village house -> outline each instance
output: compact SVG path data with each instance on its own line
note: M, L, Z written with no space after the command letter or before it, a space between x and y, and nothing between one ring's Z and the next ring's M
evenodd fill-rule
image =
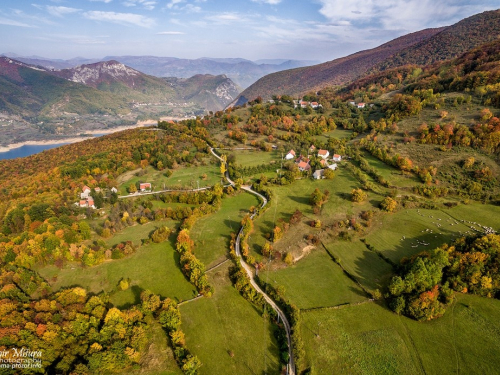
M322 158L323 159L324 159L328 158L329 154L329 151L327 150L320 149L318 152L318 156Z
M321 105L317 102L311 102L310 105L313 109L315 109L319 107Z
M313 178L316 179L320 179L324 178L324 169L320 169L316 170L313 174Z
M338 154L334 154L333 157L333 161L340 162L342 158L341 159L341 155Z
M298 164L298 167L299 171L306 171L310 170L311 167L308 162L302 161L301 160Z
M151 191L151 183L140 183L139 190L142 192Z
M306 101L302 101L300 102L301 108L305 108L310 104Z
M312 153L310 154L315 153L313 152L317 149L316 148L314 145L311 145L309 149L309 153Z
M328 167L328 163L327 160L323 159L321 160L320 161L320 165L323 167Z
M113 187L110 189L112 193L117 193L118 191L116 187Z
M286 160L290 160L294 158L295 158L296 154L294 150L290 150L286 155L285 158Z
M337 168L337 164L335 163L332 164L327 167L332 170L336 170Z
M357 108L361 109L365 108L366 104L366 103L361 102L357 104Z
M82 194L81 192L80 197L83 201L83 199L87 199L88 198L91 191L91 190L88 186L84 186L82 189Z

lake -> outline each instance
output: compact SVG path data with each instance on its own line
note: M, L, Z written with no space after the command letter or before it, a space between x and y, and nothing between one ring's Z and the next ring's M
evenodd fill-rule
M0 152L0 160L12 159L17 158L25 157L50 149L62 146L69 143L59 143L57 144L35 145L26 145L4 152Z

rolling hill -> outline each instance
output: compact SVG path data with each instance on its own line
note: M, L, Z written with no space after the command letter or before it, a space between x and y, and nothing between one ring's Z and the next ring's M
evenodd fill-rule
M82 65L75 68L59 70L51 70L38 66L33 66L5 57L0 57L0 110L12 114L20 114L26 117L35 117L40 115L55 117L65 112L80 114L122 114L130 112L131 104L135 102L154 103L179 103L191 102L206 110L220 110L232 101L238 93L238 89L231 80L224 76L203 76L202 81L198 78L180 80L174 85L160 78L149 76L115 61L111 61Z
M455 57L466 51L498 38L500 31L500 10L481 13L465 19L451 26L434 29L428 29L400 37L373 49L359 52L346 57L309 67L283 71L265 76L242 92L235 103L240 104L258 97L269 98L274 94L285 94L297 96L329 86L342 85L367 74L398 66L409 64L427 64Z

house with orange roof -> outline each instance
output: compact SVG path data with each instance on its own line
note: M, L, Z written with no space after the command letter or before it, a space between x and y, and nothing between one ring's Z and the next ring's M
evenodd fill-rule
M320 149L318 152L318 157L322 157L320 158L324 159L328 158L329 154L329 151L327 150Z
M294 150L293 149L291 150L286 154L285 158L286 160L290 160L294 158L295 158L296 154Z

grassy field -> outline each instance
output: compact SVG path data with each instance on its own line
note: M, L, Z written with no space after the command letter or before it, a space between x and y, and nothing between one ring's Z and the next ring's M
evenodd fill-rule
M273 328L252 305L241 297L231 284L228 278L228 263L208 273L211 281L215 286L215 294L210 298L203 298L180 306L182 317L182 329L185 333L187 346L193 354L197 355L203 364L199 371L200 374L278 374L281 368L277 357L278 349L273 334Z
M205 264L207 268L216 264L227 258L229 252L230 232L236 233L239 229L242 218L248 213L251 206L258 206L259 202L255 196L249 193L241 192L235 196L223 199L220 210L214 214L199 219L191 230L191 237L195 243L195 247L194 251L197 257Z
M253 151L243 150L237 150L229 152L235 156L235 163L244 167L250 167L264 164L268 164L274 161L279 166L281 159L281 154L277 151L272 151L268 152L257 150Z
M452 373L475 374L489 374L498 373L500 358L497 354L500 347L500 301L467 295L459 295L457 301L442 318L429 322L421 323L396 315L384 307L371 303L334 310L311 311L303 313L302 333L304 338L307 357L313 374L337 373L354 374L448 374Z
M139 246L142 239L147 239L150 233L154 232L159 226L165 225L171 228L179 224L167 219L166 221L162 222L149 222L143 225L139 224L132 226L128 227L117 233L112 237L106 240L106 244L111 247L119 243L126 241L132 241L135 246Z
M335 241L324 244L334 256L339 259L343 267L360 282L361 285L372 292L376 289L383 290L385 283L393 274L392 266L378 256L375 252L368 250L362 242L356 239L351 242L341 241Z
M389 182L389 184L398 187L403 187L421 185L420 180L415 175L411 174L403 174L403 172L393 167L388 165L366 152L362 155L368 162L370 166L376 169L377 173L384 177L385 180Z
M327 307L347 303L354 303L362 301L368 298L361 288L345 275L341 268L334 262L322 247L312 251L309 255L292 266L275 271L263 271L260 276L264 280L275 286L281 285L285 287L285 296L300 309L304 309L320 307Z
M484 225L494 225L494 221L500 211L499 207L488 205L479 205L475 204L444 210L430 210L420 209L402 210L393 214L384 214L372 229L370 234L366 236L367 243L371 244L379 251L396 263L404 256L411 256L424 250L429 250L469 233L473 233L468 225L460 220L475 221ZM427 243L427 246L422 243Z
M135 184L139 182L148 182L152 184L153 190L161 190L170 188L181 187L196 188L198 187L211 186L220 181L220 173L219 166L211 159L207 159L207 165L194 166L188 167L183 167L173 170L173 174L169 177L164 176L164 171L157 170L151 166L146 167L143 174L141 169L125 173L118 177L119 186L118 187L118 195L128 195L127 189L131 184ZM202 175L207 175L204 181ZM136 175L140 171L141 176Z
M147 334L150 341L149 342L148 347L140 362L141 368L136 370L132 369L128 371L128 375L160 375L183 374L174 358L174 354L168 342L167 336L160 324L151 317L145 317L148 324Z
M111 297L111 301L115 306L124 307L140 302L140 294L143 290L148 289L164 297L174 298L180 301L188 299L196 295L196 290L183 275L180 270L178 253L174 250L171 243L167 241L163 243L144 246L131 256L118 260L111 260L97 266L85 268L72 264L60 270L54 266L47 266L39 270L40 274L48 280L52 280L55 275L57 279L52 285L55 291L65 287L74 286L80 286L93 293L98 293L102 291L111 292L115 290L118 283L122 278L131 278L131 286L128 290L115 292Z
M328 225L337 220L346 219L346 217L377 206L383 198L375 193L369 192L367 201L360 203L353 203L350 199L350 192L355 188L361 187L359 183L346 169L338 169L333 180L315 180L305 179L296 181L290 185L272 188L274 198L270 201L268 209L255 220L255 234L251 236L250 247L253 255L259 258L260 250L266 240L265 235L271 232L276 222L281 218L288 221L296 208L304 214L304 223L318 219L322 221L323 226ZM295 228L291 228L275 246L278 251L290 251L300 253L305 244L303 237L312 230L305 225ZM314 214L310 201L310 197L315 188L330 191L329 201L324 205L319 215Z

